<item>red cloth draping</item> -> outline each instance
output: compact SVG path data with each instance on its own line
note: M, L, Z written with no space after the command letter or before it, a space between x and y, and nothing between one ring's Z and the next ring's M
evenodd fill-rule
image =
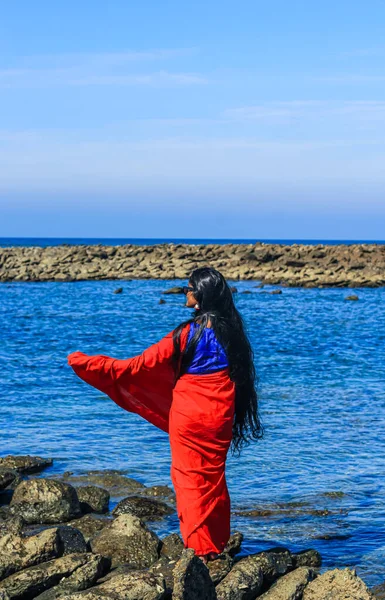
M230 534L230 501L225 478L225 462L231 440L234 411L235 386L228 375L228 369L205 375L184 374L175 381L175 374L171 359L173 352L172 331L157 343L152 345L140 355L123 360L101 355L90 356L78 351L68 355L68 363L79 377L104 393L125 410L138 414L148 421L169 434L171 453L171 476L175 490L180 527L185 547L193 548L198 555L223 551ZM184 328L181 337L181 348L186 347L189 325Z

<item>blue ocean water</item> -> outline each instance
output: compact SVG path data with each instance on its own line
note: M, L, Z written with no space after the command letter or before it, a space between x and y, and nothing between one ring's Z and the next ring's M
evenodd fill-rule
M291 245L296 243L305 244L322 244L333 245L342 244L373 243L384 244L385 241L371 240L324 240L264 239L203 239L181 238L34 238L30 237L26 238L0 238L0 247L19 246L41 246L39 247L54 246L63 244L76 245L80 244L93 245L101 244L108 245L122 245L126 244L141 245L151 245L165 243L180 243L201 244L216 243L220 244L231 243L254 243L258 242L286 244Z
M352 566L369 586L385 580L385 289L314 289L284 288L281 295L268 295L271 286L253 287L258 282L234 282L239 291L234 300L245 319L254 350L260 382L260 410L266 437L246 449L240 458L229 457L227 475L233 510L232 526L245 534L244 552L257 551L283 544L293 551L316 548L323 557L323 569ZM66 355L74 350L123 358L136 355L189 316L182 296L165 296L166 304L158 305L163 290L182 281L119 281L124 291L119 295L112 294L118 283L113 281L25 283L0 283L0 346L1 430L0 455L29 453L53 457L56 463L46 474L108 468L121 469L146 484L170 484L170 454L167 436L136 416L123 411L108 398L76 377L66 361ZM174 516L153 525L160 534L179 530ZM280 509L271 516L243 516L235 513L244 510L272 508ZM357 292L360 301L351 303L343 298Z

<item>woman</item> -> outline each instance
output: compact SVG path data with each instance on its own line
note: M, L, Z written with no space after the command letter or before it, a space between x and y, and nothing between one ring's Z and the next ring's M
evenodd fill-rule
M259 419L252 349L244 329L242 318L235 307L231 291L223 276L214 268L202 267L193 271L184 290L187 297L186 306L196 309L191 318L182 323L158 342L134 358L120 360L101 355L89 356L78 351L69 355L67 360L79 377L108 395L125 410L136 413L169 434L171 453L171 476L175 491L181 532L185 547L191 548L206 562L215 558L223 551L230 536L230 501L225 476L225 461L230 446L237 455L244 445L263 436L263 428Z

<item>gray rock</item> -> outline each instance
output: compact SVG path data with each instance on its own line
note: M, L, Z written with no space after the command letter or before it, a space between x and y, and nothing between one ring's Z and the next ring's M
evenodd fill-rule
M171 560L178 560L181 556L184 549L184 544L181 538L178 534L174 533L166 536L162 540L161 555L166 557Z
M251 556L240 560L234 566L225 578L216 586L217 600L254 600L261 591L263 583L263 573L258 560Z
M98 600L102 599L111 600L163 600L165 597L165 586L161 577L158 577L151 573L133 571L133 572L117 575L105 582L89 590L69 595L62 596L62 600Z
M51 560L60 556L60 542L57 528L53 529L48 529L34 536L24 537L16 533L9 533L0 538L0 579L2 579L31 566Z
M94 563L95 559L94 555L90 554L73 554L33 566L13 574L0 582L0 591L5 591L12 600L21 600L34 598L46 590L60 583L64 583L63 578L68 578L76 571L90 562ZM102 561L104 557L97 557L97 560Z
M88 542L96 535L105 527L112 522L112 519L104 517L104 518L99 517L92 514L89 514L68 523L68 525L80 531L83 535L86 542Z
M252 557L261 568L263 574L264 584L270 585L272 583L279 577L280 577L293 569L293 562L290 551L284 547L275 547L250 556Z
M183 551L182 556L175 566L173 573L174 578L173 593L173 600L216 600L215 586L211 579L208 569L201 559L197 557L192 549L187 549Z
M322 558L320 554L317 550L313 549L309 549L296 553L292 553L291 555L293 563L293 567L296 568L301 566L305 566L320 567L322 564Z
M178 286L174 286L174 287L168 289L162 292L162 294L168 295L173 294L183 294L183 287Z
M161 498L162 499L175 504L175 493L169 486L163 485L153 485L155 486L145 487L139 494L149 497Z
M244 538L243 534L237 531L230 535L230 536L229 540L226 545L224 552L228 554L232 557L233 557L241 551L241 545Z
M130 514L146 520L156 520L173 513L174 509L162 502L141 496L130 496L119 502L112 512L113 516L118 516L122 514Z
M326 572L320 575L305 587L303 594L303 600L373 600L375 597L362 580L357 576L355 570L345 569L334 569Z
M300 567L281 577L263 594L259 596L259 600L301 600L305 589L308 583L316 577L316 573L314 569L307 567ZM323 600L327 597L323 594L322 598Z
M0 467L0 490L3 490L14 481L17 476L17 472L16 471L6 467Z
M347 295L349 296L345 297L345 300L352 301L358 301L359 299L360 298L356 295L352 294L353 295Z
M110 493L106 490L100 487L91 485L77 487L76 489L82 512L85 513L93 512L100 513L104 513L108 511L108 509L110 498Z
M173 590L174 582L174 570L177 560L169 560L166 556L162 556L149 568L149 572L150 572L164 580L167 593L171 596Z
M113 566L120 564L126 563L133 568L139 568L148 567L158 559L161 541L152 531L151 532L139 518L128 514L124 514L119 516L110 524L103 529L91 542L92 551L111 557Z
M21 515L27 523L55 523L66 522L81 515L80 507L75 488L67 484L51 479L31 479L33 480L23 481L16 489L13 496L10 507L10 515Z
M17 517L12 517L5 520L0 523L0 539L4 535L11 533L21 535L25 521L19 516L15 516Z
M121 471L113 470L98 470L94 471L90 471L86 473L78 475L66 474L63 477L66 482L73 484L92 484L97 485L109 491L111 496L118 497L126 496L131 493L132 494L145 489L145 485L134 479L125 476Z
M97 555L89 555L89 560L78 568L61 583L36 597L40 600L55 600L69 594L70 593L87 589L93 586L108 571L111 565L110 559Z
M123 293L123 288L121 287L116 289L115 289L113 293L115 294L119 294Z
M228 554L224 553L219 555L217 559L209 561L207 564L207 566L212 580L215 586L226 577L230 571L233 565L233 560Z
M47 459L36 456L15 456L9 455L3 458L0 458L0 467L12 469L20 473L27 474L39 472L53 464L53 460L50 458Z

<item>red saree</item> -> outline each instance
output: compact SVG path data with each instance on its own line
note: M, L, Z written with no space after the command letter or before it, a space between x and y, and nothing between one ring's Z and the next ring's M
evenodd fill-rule
M171 453L171 476L175 491L181 532L185 547L192 548L200 555L223 551L230 535L230 501L225 478L225 461L231 440L234 411L235 386L229 377L227 369L204 375L184 374L175 382L174 370L171 361L173 350L172 331L157 343L151 346L140 355L122 360L101 355L89 356L81 352L74 352L68 356L68 362L78 376L88 383L106 394L123 409L140 415L148 421L169 434ZM189 325L182 331L181 348L186 346Z

